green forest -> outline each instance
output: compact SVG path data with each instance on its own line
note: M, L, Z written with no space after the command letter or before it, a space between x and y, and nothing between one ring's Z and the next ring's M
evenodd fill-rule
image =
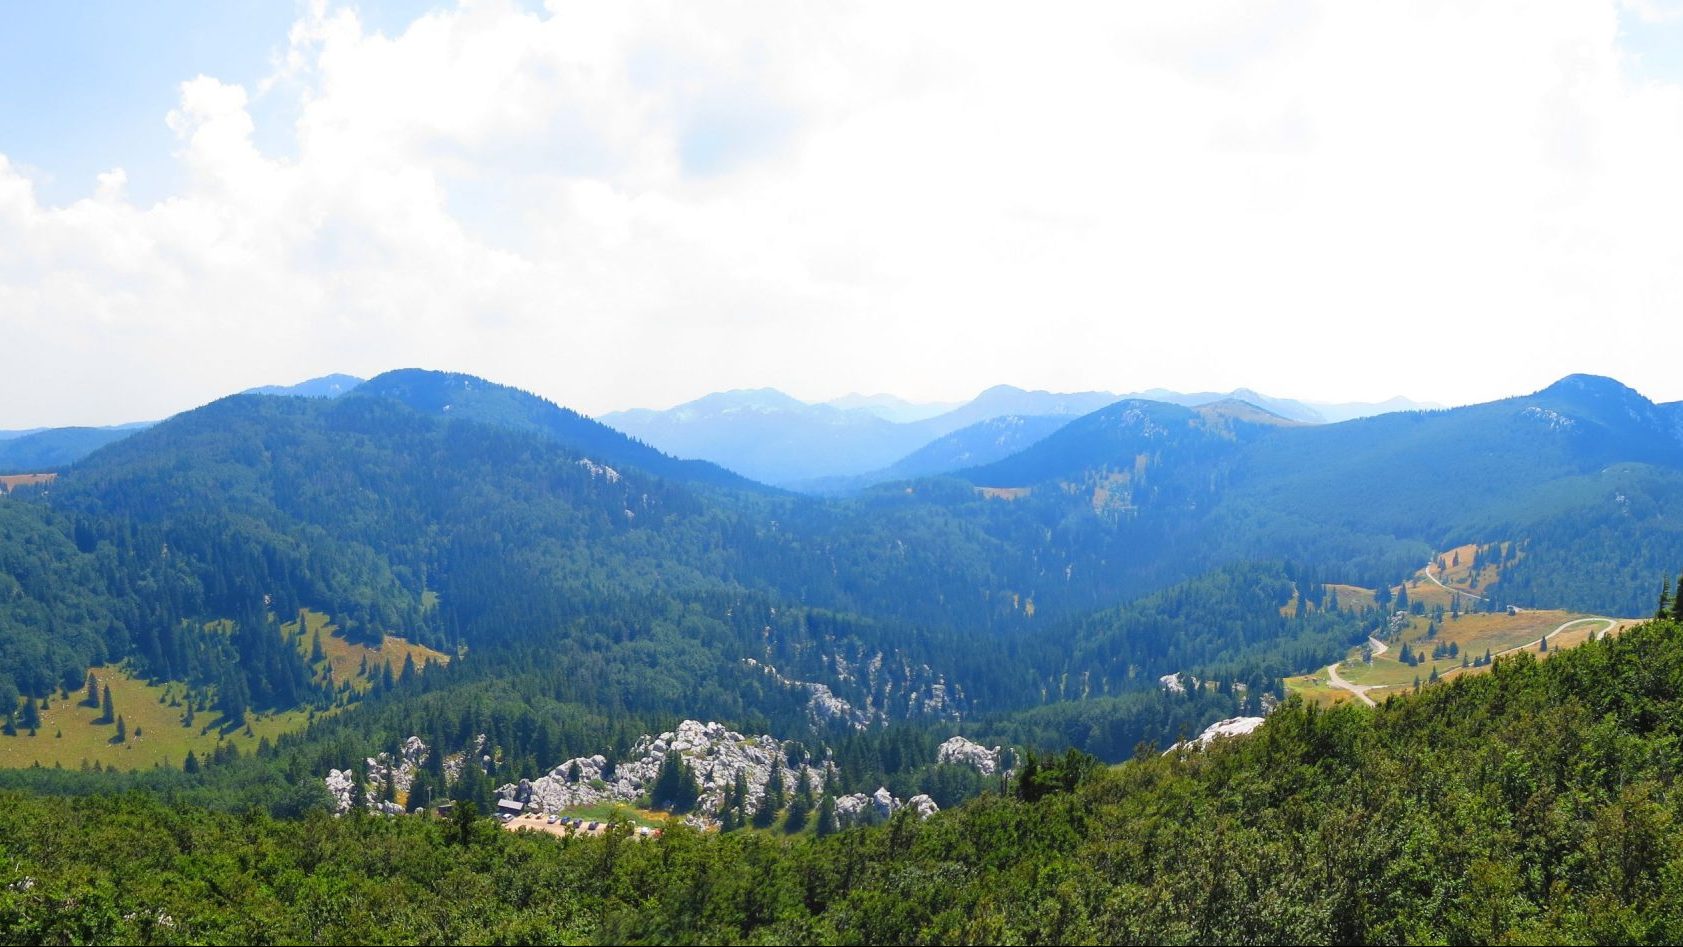
M135 793L65 800L7 791L0 799L0 927L8 942L930 943L1069 942L1130 943L1576 942L1673 943L1683 936L1683 811L1675 789L1683 715L1683 627L1668 619L1537 662L1528 655L1499 661L1492 672L1389 701L1375 710L1286 703L1254 737L1163 755L1149 748L1111 768L1078 751L1026 762L1012 783L922 822L905 812L884 825L792 839L759 832L710 833L674 827L653 840L622 832L573 840L504 832L462 808L450 819L304 816L280 821L257 809L216 815L165 796Z
M1674 937L1669 746L1683 643L1669 620L1538 659L1524 655L1363 708L1289 697L1285 682L1356 655L1392 623L1422 565L1461 542L1489 558L1493 583L1453 605L1453 615L1523 606L1639 618L1683 559L1683 537L1664 512L1683 497L1683 464L1649 450L1605 397L1574 402L1572 385L1493 405L1311 428L1277 423L1258 410L1118 403L992 466L823 498L772 490L705 462L677 461L538 397L466 376L398 371L334 400L238 395L156 424L0 498L0 761L0 897L0 936L9 941L613 942L1294 941L1666 940ZM609 783L681 721L712 722L772 747L771 777L703 799L706 759L668 749L657 776L613 796ZM613 828L600 837L505 832L490 813L540 780ZM1475 463L1477 483L1432 474L1470 440L1511 447L1534 437L1530 410L1575 410L1585 423L1514 464ZM1268 717L1254 736L1188 749L1217 720ZM997 770L944 756L953 737L1000 749Z

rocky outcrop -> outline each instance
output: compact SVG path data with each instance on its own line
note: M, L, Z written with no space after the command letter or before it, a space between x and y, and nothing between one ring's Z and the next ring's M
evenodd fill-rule
M334 810L337 815L349 812L353 804L354 790L354 774L348 770L331 769L325 779L326 789L334 801Z
M996 746L991 749L982 746L961 736L954 736L941 745L938 751L937 762L941 764L952 764L968 766L973 768L983 775L991 775L999 770L1002 756L1002 749Z
M807 709L812 718L821 723L844 721L856 729L867 729L881 714L858 709L846 700L836 695L829 686L821 683L796 680L780 674L774 666L762 663L752 658L748 658L743 661L750 667L757 667L786 687L803 690L808 694Z
M759 804L774 768L781 771L784 786L791 792L799 779L800 765L791 766L781 742L768 735L751 737L726 729L722 724L687 720L674 731L642 738L631 750L626 760L612 766L600 755L570 759L540 778L502 786L498 795L533 805L544 812L556 812L571 807L608 802L633 803L644 798L653 784L668 751L676 750L689 764L697 779L700 795L694 812L703 823L720 815L726 790L734 785L739 774L744 777L752 807ZM820 794L832 775L829 761L803 757L795 762L806 766L814 794Z
M910 808L921 818L926 818L940 810L938 806L929 795L920 794L903 803L884 787L880 787L873 794L856 793L836 797L836 814L839 825L844 828L856 826L877 824L885 821L901 808Z
M417 771L427 759L429 747L416 736L410 736L400 747L396 757L387 751L365 759L366 780L364 785L366 806L369 810L394 814L404 812L402 805L384 798L389 795L394 799L406 799ZM355 793L356 773L352 770L331 769L323 781L334 800L335 812L342 814L350 811ZM442 763L447 780L453 781L458 778L469 756L465 752L447 755ZM474 755L482 769L493 761L487 753L488 738L482 733L476 737Z
M803 753L792 762L785 744L770 735L746 736L717 723L686 720L673 731L639 739L622 762L612 763L601 754L567 760L536 779L524 778L497 789L499 798L516 800L537 811L555 813L571 808L604 803L645 803L668 753L675 750L688 764L697 779L699 798L688 821L700 825L716 825L724 807L724 797L741 776L747 790L747 811L753 811L763 800L772 772L779 772L786 793L794 792L804 767L814 798L821 798L836 773L827 755L817 759ZM372 811L402 812L397 803L381 802L388 782L398 798L407 793L428 753L427 745L411 736L394 759L388 752L368 759L363 797ZM902 802L883 787L871 794L858 793L836 797L837 821L843 826L880 823L904 807L925 818L939 810L937 804L926 794ZM985 774L997 771L1000 754L957 736L944 745L942 761L975 766ZM324 780L339 813L349 812L356 795L356 772L333 769ZM454 754L443 762L452 780L466 762L467 754ZM481 735L474 750L482 763L489 761L487 740Z
M587 471L593 479L601 477L611 484L620 482L621 474L614 468L599 464L586 458L581 458L576 463Z
M905 807L910 809L921 819L926 819L939 811L939 807L928 794L919 794L906 801Z
M1250 734L1265 723L1266 718L1245 716L1225 719L1209 725L1199 736L1189 741L1177 743L1165 751L1165 755L1183 749L1202 749L1219 739L1236 737Z
M1254 731L1265 723L1265 718L1259 717L1244 716L1225 719L1210 725L1193 741L1200 747L1205 747L1217 739L1246 735Z
M1159 688L1174 694L1185 694L1189 688L1196 689L1200 687L1202 682L1193 675L1177 672L1159 677Z

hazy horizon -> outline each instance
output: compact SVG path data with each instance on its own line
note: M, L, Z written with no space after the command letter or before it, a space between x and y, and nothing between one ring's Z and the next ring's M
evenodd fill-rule
M733 387L774 387L810 401L881 390L915 402L960 401L999 381L1044 390L1236 389L1339 404L1409 396L1452 406L1528 392L1580 370L1613 376L1660 402L1683 398L1668 326L1683 299L1683 16L1665 4L1594 0L1517 8L1497 1L1376 9L1309 0L1198 5L1054 4L1029 17L973 5L551 4L494 0L442 6L387 0L345 6L318 0L291 5L85 4L7 8L1 38L0 219L0 429L156 418L257 383L343 371L366 377L396 365L439 365L515 385L592 415L635 406L670 406Z

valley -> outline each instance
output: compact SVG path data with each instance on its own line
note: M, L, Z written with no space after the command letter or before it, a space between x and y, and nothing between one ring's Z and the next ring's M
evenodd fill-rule
M0 497L0 687L15 708L0 743L0 792L94 794L134 787L208 810L417 823L476 839L473 815L506 810L509 843L613 844L615 831L574 833L563 819L664 830L647 848L681 844L689 832L744 845L824 845L829 836L953 818L1009 800L1032 807L1078 791L1104 763L1129 780L1135 764L1224 721L1237 736L1178 754L1192 770L1311 712L1383 714L1541 658L1543 667L1620 643L1652 606L1654 581L1683 559L1683 540L1663 512L1683 497L1683 442L1668 443L1672 412L1607 379L1571 377L1532 395L1451 410L1311 425L1230 398L1193 406L1127 398L1067 419L985 463L822 497L780 490L708 461L679 459L531 394L467 375L400 369L323 397L237 394L132 433ZM1484 465L1460 446L1473 439L1525 462ZM90 669L113 712L80 697ZM1455 463L1474 468L1452 479L1421 474Z

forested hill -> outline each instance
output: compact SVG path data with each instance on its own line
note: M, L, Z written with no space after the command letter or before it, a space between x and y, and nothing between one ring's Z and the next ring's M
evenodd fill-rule
M676 480L749 489L759 488L758 484L706 461L676 459L584 416L535 395L464 374L404 368L382 374L354 388L355 393L397 401L432 417L467 420L543 435L566 447L612 466L633 466L648 473Z
M1663 510L1683 500L1683 445L1675 406L1656 405L1612 379L1576 374L1532 395L1442 411L1404 412L1328 425L1294 425L1259 411L1189 409L1149 402L1122 402L1081 418L1011 458L958 476L1066 523L1087 513L1140 522L1157 517L1180 519L1179 540L1158 550L1159 564L1182 557L1199 566L1264 556L1347 565L1355 582L1376 586L1432 550L1499 537L1521 542L1527 553L1493 593L1505 601L1549 604L1626 614L1641 613L1653 594L1647 578L1683 563L1683 530Z
M1279 680L1336 661L1380 620L1359 610L1294 612L1328 582L1391 588L1456 539L1503 544L1502 571L1479 607L1513 603L1629 615L1649 609L1657 579L1683 563L1683 533L1666 513L1683 495L1667 410L1605 380L1573 378L1534 396L1464 409L1309 428L1235 401L1194 408L1126 401L1077 420L1032 449L989 469L1023 474L901 481L843 500L820 500L761 488L708 465L639 466L654 451L532 396L466 376L410 371L387 374L336 400L231 396L104 448L49 483L2 498L0 693L18 707L81 687L89 669L119 664L141 686L180 683L194 703L237 725L245 710L329 709L360 700L377 676L329 680L302 634L304 615L349 645L375 650L391 635L460 659L431 673L451 753L474 736L465 708L493 690L554 699L572 754L596 752L625 727L648 733L688 716L825 740L854 728L961 723L1046 745L1079 743L1113 759L1138 739L1165 740L1183 723L1281 693ZM331 751L312 751L311 764L347 765L370 745L414 735L415 705L381 692L378 708L346 714ZM1177 672L1219 683L1221 696L1189 714L1164 707L1156 681ZM536 767L564 738L538 740L529 728L508 753Z
M1076 753L1026 765L1007 787L921 822L906 809L885 825L791 840L760 833L700 833L673 826L657 839L571 838L505 832L471 819L324 817L284 822L176 808L138 795L59 801L11 793L0 797L0 928L22 942L232 942L957 943L1677 943L1683 936L1683 823L1674 779L1683 714L1683 628L1665 621L1538 661L1526 656L1500 660L1490 674L1462 678L1370 709L1287 704L1253 736L1163 756L1149 752L1111 771Z
M1002 708L1037 702L1050 660L1004 660L1002 635L1033 621L1035 576L1063 567L1031 521L962 490L956 505L868 501L831 505L800 497L686 482L609 464L530 426L446 411L416 393L466 391L471 379L411 379L398 399L370 390L331 400L235 396L184 414L93 455L41 492L4 501L31 558L14 560L19 622L2 635L16 689L43 698L52 686L79 688L88 666L125 660L147 680L183 680L207 693L250 692L257 710L326 699L277 625L308 609L325 614L348 641L374 646L391 634L453 654L466 647L470 666L507 669L511 651L529 666L594 666L601 676L583 704L654 714L803 715L808 683L830 687L866 721L958 715L975 705ZM748 658L777 667L785 680L764 697L696 706L707 689L727 680L743 695L764 690L741 683ZM533 407L492 386L491 396L464 405ZM1099 570L1081 568L1083 595L1102 594ZM1040 608L1056 611L1057 595L1041 595ZM878 666L864 679L846 668Z

